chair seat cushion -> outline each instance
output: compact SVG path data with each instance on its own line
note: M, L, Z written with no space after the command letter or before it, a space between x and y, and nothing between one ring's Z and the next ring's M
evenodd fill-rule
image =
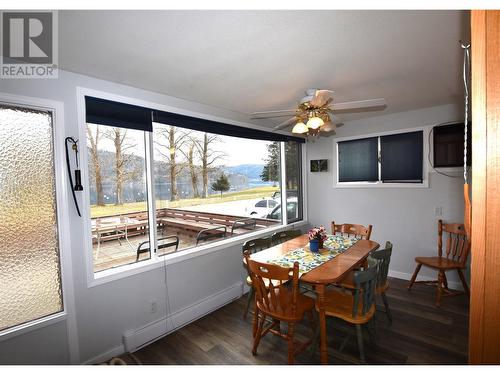
M305 312L313 310L315 305L315 300L312 298L299 293L297 297L297 304L296 308L295 313L292 313L292 307L291 303L292 299L292 293L290 289L283 288L281 291L277 291L277 298L285 301L289 301L289 303L282 307L274 307L268 308L259 301L257 301L257 306L261 311L270 316L280 320L287 321L298 321L302 320Z
M427 266L432 268L441 269L457 269L464 268L462 264L456 261L447 258L441 257L416 257L415 260L416 262Z
M358 305L358 313L356 317L352 317L353 299L353 295L349 292L344 292L336 290L327 290L325 293L325 314L329 316L333 316L354 324L364 324L370 320L375 312L375 305L374 303L366 314L362 316L362 298L360 298ZM316 310L319 310L318 302L316 302Z

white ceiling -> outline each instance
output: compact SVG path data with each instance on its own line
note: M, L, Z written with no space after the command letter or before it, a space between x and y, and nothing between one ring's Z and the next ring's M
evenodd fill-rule
M468 12L462 11L59 11L59 52L62 69L161 93L245 114L257 111L294 108L306 88L335 89L335 102L385 97L389 106L382 112L367 112L340 116L345 120L349 120L462 101L461 65L462 53L457 40L469 40ZM259 124L272 127L277 121L255 120Z

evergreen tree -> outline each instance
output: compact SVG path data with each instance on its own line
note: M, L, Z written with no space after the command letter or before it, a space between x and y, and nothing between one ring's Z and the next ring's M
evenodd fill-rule
M268 155L265 161L266 163L260 176L262 180L266 182L271 181L275 184L280 178L279 174L280 154L280 142L271 142L267 147Z
M229 190L230 186L230 185L229 181L227 177L223 172L213 184L212 182L211 188L215 191L219 191L221 192L221 196L222 198L222 193Z

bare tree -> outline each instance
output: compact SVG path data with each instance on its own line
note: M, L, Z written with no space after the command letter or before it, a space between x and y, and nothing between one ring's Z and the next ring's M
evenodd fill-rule
M187 133L180 131L172 125L167 127L158 127L157 133L159 140L155 142L157 145L157 151L165 158L169 165L169 171L171 186L171 195L170 200L173 201L178 200L177 183L177 176L182 172L182 164L179 164L176 159L177 151L181 150L187 138Z
M127 154L126 151L138 145L133 143L127 135L127 130L118 127L114 127L109 129L105 132L105 136L113 142L115 147L115 171L116 193L116 205L123 205L123 186L125 182L136 177L138 173L138 171L134 169L130 170L126 167L130 164L131 158L134 156L131 154Z
M225 158L226 154L222 151L213 149L214 144L222 141L220 137L217 135L206 133L204 133L203 141L197 142L196 145L198 151L200 155L201 162L203 187L202 197L207 199L208 193L208 173L210 168L217 160Z
M95 184L95 188L97 197L97 206L104 206L104 199L102 181L101 170L101 166L98 154L98 148L101 134L99 125L95 125L95 133L94 135L91 129L92 125L89 124L87 127L87 144L89 148L93 170L93 179Z
M198 177L199 167L195 164L194 160L195 156L195 149L199 140L191 136L188 143L187 150L180 149L187 161L190 175L193 192L193 198L199 198L200 194L199 195L198 182Z

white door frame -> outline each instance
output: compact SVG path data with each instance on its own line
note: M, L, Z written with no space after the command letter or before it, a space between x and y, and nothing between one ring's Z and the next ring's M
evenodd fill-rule
M70 361L73 365L79 363L79 352L77 328L75 312L75 304L71 252L71 246L69 224L69 193L65 160L65 139L64 106L62 102L32 97L14 95L0 92L0 103L10 105L35 109L47 110L52 113L52 118L54 153L54 166L56 194L58 232L61 277L63 300L63 311L46 317L14 327L3 332L0 336L0 341L7 340L12 337L50 325L66 319Z

